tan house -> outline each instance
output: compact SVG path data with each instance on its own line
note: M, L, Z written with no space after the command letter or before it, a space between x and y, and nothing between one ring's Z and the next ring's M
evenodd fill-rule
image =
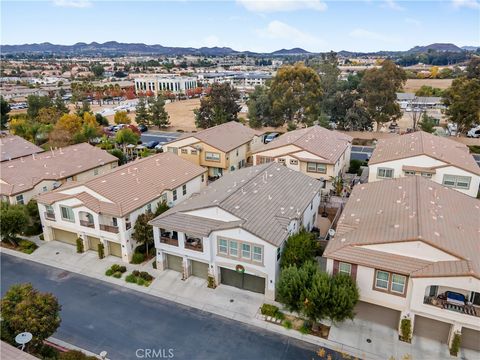
M130 259L137 244L131 237L138 216L146 212L154 212L159 204L165 201L170 207L190 197L194 193L199 193L206 185L206 170L170 153L162 153L120 166L106 174L87 181L67 184L54 191L37 196L45 241L53 240L75 245L78 238L82 240L85 250L98 251L98 245L103 244L106 255L117 256L127 263Z
M191 134L186 135L164 145L164 149L169 152L173 152L183 158L208 169L208 176L213 177L218 177L226 173L245 167L252 152L263 144L262 140L264 132L252 129L238 122L232 121Z
M118 158L101 149L85 143L81 143L56 150L53 150L18 158L14 160L0 162L0 194L2 201L7 201L13 204L25 204L36 195L52 190L69 181L83 181L108 172L118 166Z
M345 174L350 162L351 147L353 138L345 134L318 126L310 127L289 132L282 135L277 139L263 146L259 149L253 152L253 161L255 165L276 161L294 170L299 171L311 177L324 181L324 188L328 190L332 189L332 178Z
M17 158L39 153L44 151L43 149L26 140L21 137L14 135L7 134L2 132L0 136L0 160L1 162L9 160L12 160Z
M355 312L363 319L378 322L394 329L399 329L401 320L406 319L410 320L413 337L419 336L450 345L455 333L461 334L462 348L480 351L480 227L480 201L420 176L410 176L391 180L356 185L339 220L334 237L330 239L323 256L327 258L327 272L348 274L354 278L360 291L360 303Z

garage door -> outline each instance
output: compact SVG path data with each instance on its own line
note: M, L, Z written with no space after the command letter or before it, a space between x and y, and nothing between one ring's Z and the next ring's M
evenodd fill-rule
M98 252L98 246L101 242L99 238L95 237L88 236L89 250L95 251Z
M220 268L221 272L221 283L227 285L236 287L242 289L264 294L265 290L265 279L261 277L256 276L244 273L240 273L229 269L224 268Z
M76 233L54 228L54 240L73 245L76 245L76 241L78 237Z
M462 328L461 348L471 349L473 350L480 351L480 331L476 331L471 329L466 328Z
M209 265L206 263L204 263L196 261L191 261L191 267L192 275L195 276L202 278L207 279L208 273L208 269Z
M451 325L447 323L417 315L415 317L413 334L416 336L419 336L437 341L445 344L447 343Z
M122 257L122 251L120 243L108 242L109 249L109 253L111 256Z
M376 305L361 301L359 301L355 308L356 318L357 318L386 326L393 329L397 329L399 324L400 316L400 312L396 310L381 306Z
M176 256L169 254L166 255L167 263L167 268L173 270L180 272L183 272L183 261L182 257Z

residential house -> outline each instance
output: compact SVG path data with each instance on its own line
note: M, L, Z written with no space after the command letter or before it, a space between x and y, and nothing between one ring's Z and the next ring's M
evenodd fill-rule
M43 149L26 140L21 137L1 132L0 135L0 160L1 162L27 156L32 154L36 154L44 151Z
M167 151L177 154L181 157L208 169L208 175L211 177L218 177L226 173L245 167L252 152L263 144L263 137L264 133L250 128L238 122L233 121L203 130L196 133L186 135L164 145Z
M108 172L118 164L118 158L103 150L85 143L81 143L63 148L30 155L7 161L1 161L0 166L0 194L2 201L7 201L13 204L25 204L36 195L52 190L69 181L83 181Z
M480 184L480 168L470 153L467 146L454 140L433 135L422 131L379 140L369 162L369 182L416 175L425 177L435 182L454 189L473 197L477 196Z
M168 205L172 206L198 192L206 185L205 169L182 159L173 154L163 153L132 162L117 168L106 174L87 181L68 184L54 191L40 195L37 198L44 234L45 241L54 240L74 245L79 237L83 241L84 249L98 251L98 244L104 244L105 254L119 257L126 262L130 261L137 243L131 238L136 220L139 215L148 211L154 212L159 204L165 201Z
M239 170L225 176L208 186L200 195L194 196L151 221L154 228L155 246L157 250L157 268L162 270L171 269L180 272L184 279L192 275L206 279L209 277L211 283L229 285L264 294L271 299L275 299L275 286L279 276L279 265L282 249L289 235L296 233L302 228L311 230L316 221L320 198L320 183L302 174L275 163L271 163Z
M480 201L419 176L413 176L387 181L356 185L339 220L334 238L329 241L323 256L327 258L327 272L349 274L355 279L360 291L360 303L357 316L371 315L372 320L397 329L402 318L410 318L414 337L418 335L450 344L455 332L462 333L462 347L480 350L480 246Z
M330 190L333 188L333 178L343 175L348 169L350 162L351 147L353 138L345 134L335 131L329 130L320 126L314 126L285 133L275 140L254 151L254 165L266 163L275 161L284 165L291 169L301 172L316 179L322 180L325 189Z

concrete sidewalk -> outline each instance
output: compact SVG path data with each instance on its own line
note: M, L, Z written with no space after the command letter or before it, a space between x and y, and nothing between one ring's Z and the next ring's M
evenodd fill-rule
M288 330L281 326L265 322L259 313L259 309L264 302L270 302L262 295L222 285L210 290L205 280L193 276L182 282L180 273L171 270L161 271L152 268L152 261L141 265L123 264L119 258L110 256L99 260L97 252L89 251L79 255L73 246L54 241L44 243L33 253L29 255L10 249L0 248L2 252L18 257L80 274L175 302L291 337L317 345L319 349L323 347L349 354L352 358L356 357L364 359L429 360L453 359L448 354L448 348L444 344L418 337L410 344L399 341L397 332L393 329L377 324L358 319L347 321L331 328L329 340L310 335L304 335L295 330ZM105 276L105 271L113 264L121 264L127 266L127 274L134 270L146 271L156 278L148 287L127 283L124 274L121 279ZM464 359L478 359L478 353L462 350L460 356Z

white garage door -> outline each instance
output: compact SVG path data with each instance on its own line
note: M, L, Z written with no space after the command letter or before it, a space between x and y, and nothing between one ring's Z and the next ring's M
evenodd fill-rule
M445 344L448 342L448 338L451 326L449 323L447 323L432 319L417 315L416 314L414 324L414 330L413 332L414 336L419 336L440 342Z
M359 301L355 308L356 318L357 318L375 323L386 326L393 329L398 329L399 322L400 318L400 311L381 306L375 305L367 302Z
M55 228L53 229L54 235L54 240L73 245L76 245L76 241L78 237L76 233L71 232Z

